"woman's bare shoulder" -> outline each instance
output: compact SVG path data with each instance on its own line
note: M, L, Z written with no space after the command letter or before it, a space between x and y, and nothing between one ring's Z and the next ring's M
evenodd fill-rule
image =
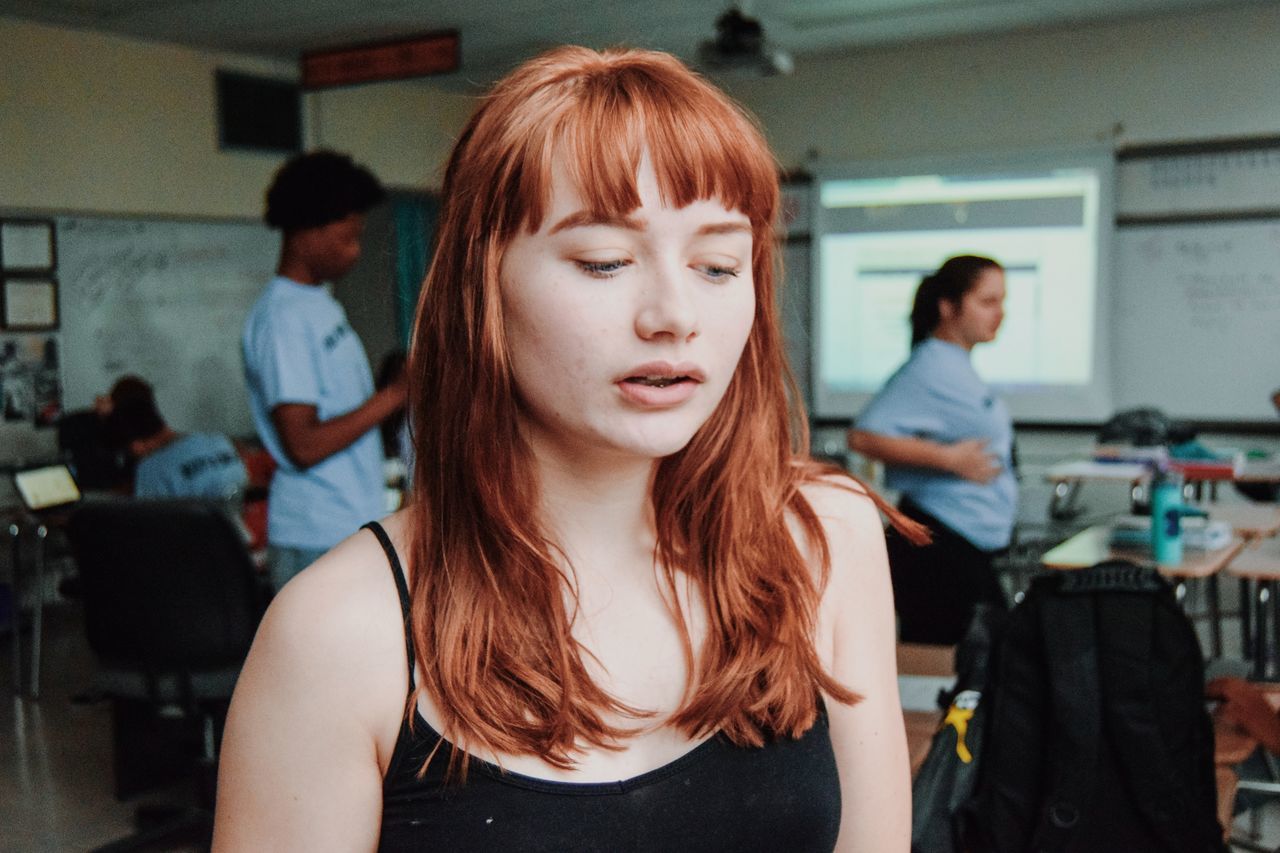
M801 484L800 492L818 518L832 548L851 539L855 541L870 536L874 539L883 539L883 521L875 502L865 486L851 477L833 473L825 473Z
M288 583L272 602L271 610L279 612L279 618L298 628L323 636L328 630L347 631L389 604L397 605L395 586L388 558L372 532L362 530L345 539ZM398 552L403 534L403 524L388 518L383 524ZM328 619L314 618L322 612Z
M823 598L824 605L830 606L832 602L848 602L850 596L860 595L867 585L878 585L882 575L887 575L887 562L883 520L876 503L865 486L850 477L833 473L822 475L801 485L800 491L817 518L826 547L828 572ZM796 539L815 572L820 571L821 559L812 539L799 532Z
M403 625L396 588L388 560L374 535L362 530L340 543L284 586L268 608L257 636L254 651L260 662L272 668L296 668L309 673L309 686L312 691L332 690L361 697L385 695L384 691L363 692L405 670ZM394 517L383 524L399 551L405 529L403 520ZM403 701L403 694L394 698L395 702Z
M287 584L267 610L236 687L223 740L214 846L218 850L303 849L371 849L377 838L381 782L404 708L408 681L400 607L386 557L372 533L362 531L345 540Z

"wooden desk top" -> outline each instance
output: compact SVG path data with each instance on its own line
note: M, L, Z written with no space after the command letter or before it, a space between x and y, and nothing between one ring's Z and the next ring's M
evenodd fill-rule
M1208 512L1211 520L1222 520L1230 524L1235 534L1243 538L1263 538L1275 536L1280 530L1280 505L1259 503L1240 503L1236 504L1205 504L1199 505Z
M1054 464L1045 471L1044 479L1050 483L1082 481L1136 482L1146 480L1150 475L1150 469L1146 464L1138 462L1104 462L1091 459L1074 459ZM1225 481L1275 483L1280 482L1280 458L1272 457L1260 460L1247 460L1238 471L1217 473L1185 473L1185 479L1189 481ZM1192 464L1199 460L1170 460Z
M1078 533L1044 554L1040 560L1047 569L1070 570L1085 568L1108 559L1127 559L1146 564L1152 563L1150 553L1145 549L1113 548L1109 545L1111 526L1104 524L1090 527ZM1184 560L1176 566L1162 565L1157 567L1162 575L1179 578L1197 578L1210 576L1227 566L1245 546L1243 540L1234 539L1228 546L1210 551L1184 549Z
M1233 559L1227 569L1228 573L1234 576L1258 580L1273 580L1280 579L1280 538L1269 538L1253 541Z
M1243 468L1236 475L1234 479L1239 482L1252 482L1275 483L1280 482L1280 457L1274 456L1263 459L1246 459Z
M1131 483L1146 479L1150 474L1149 466L1139 463L1121 463L1099 462L1092 460L1074 460L1053 465L1044 472L1044 480L1055 483L1092 480Z

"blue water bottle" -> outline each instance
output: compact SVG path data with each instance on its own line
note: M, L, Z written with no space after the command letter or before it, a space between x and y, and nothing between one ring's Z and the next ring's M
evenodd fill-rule
M1185 516L1207 516L1205 511L1182 503L1183 478L1175 471L1157 467L1153 472L1151 480L1151 542L1152 556L1157 565L1172 566L1180 564L1183 558L1183 544L1181 519Z

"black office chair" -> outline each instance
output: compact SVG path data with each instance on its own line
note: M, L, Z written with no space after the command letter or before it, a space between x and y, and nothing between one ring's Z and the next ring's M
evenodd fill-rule
M83 603L89 644L101 666L95 685L113 700L116 796L124 800L175 775L196 765L200 805L99 849L103 851L148 850L177 836L207 842L211 828L217 741L234 681L250 646L266 600L242 535L223 510L212 504L187 501L120 501L84 504L71 518L68 533L83 582ZM175 724L201 748L170 750L163 780L156 779L153 743L136 744ZM139 825L145 823L148 809L139 809Z

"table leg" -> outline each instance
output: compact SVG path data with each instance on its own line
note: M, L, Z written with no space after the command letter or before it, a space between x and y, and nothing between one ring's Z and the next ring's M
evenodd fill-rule
M1221 658L1223 653L1222 640L1221 611L1218 578L1216 573L1206 578L1207 588L1207 604L1210 621L1210 652L1213 659Z
M1267 678L1275 678L1277 673L1280 673L1280 603L1276 594L1277 590L1273 589L1270 604L1273 636L1272 641L1271 651L1274 658L1275 668L1268 667Z
M1060 481L1054 484L1049 507L1049 517L1056 520L1067 520L1074 517L1076 513L1075 504L1081 484L1077 479L1070 481Z
M1266 620L1269 600L1271 596L1270 582L1265 580L1257 580L1257 595L1254 634L1254 654L1253 673L1255 680L1263 680L1267 677L1268 663L1266 650L1267 640Z
M21 607L22 593L20 576L21 570L20 526L16 523L9 523L8 532L11 538L11 546L13 581L11 590L12 600L12 678L14 694L19 697L22 693L21 644Z
M44 571L48 530L45 524L39 524L36 529L37 542L34 553L35 597L33 605L31 665L29 677L30 683L29 695L34 699L39 699L40 685L42 644L42 629L44 598Z
M1251 614L1252 608L1252 599L1254 594L1251 582L1242 576L1239 580L1239 599L1242 655L1248 660L1252 657L1253 651Z

